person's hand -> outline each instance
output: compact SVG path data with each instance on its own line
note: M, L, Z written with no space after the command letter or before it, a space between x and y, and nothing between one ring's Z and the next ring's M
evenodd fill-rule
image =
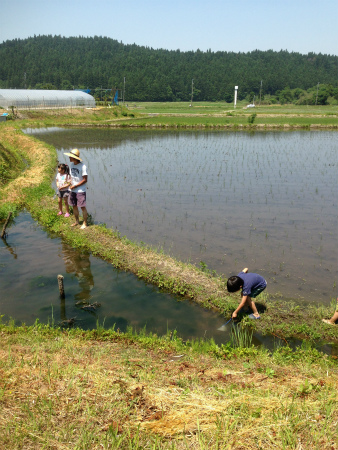
M234 319L237 318L237 313L234 311L232 315L233 320Z

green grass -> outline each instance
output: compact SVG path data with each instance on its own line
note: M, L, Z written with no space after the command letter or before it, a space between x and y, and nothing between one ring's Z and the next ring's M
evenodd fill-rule
M275 448L296 449L301 447L314 449L335 448L337 408L335 391L338 380L337 360L322 354L307 344L294 351L287 347L278 348L274 352L245 346L241 343L218 346L212 341L196 341L184 343L173 331L161 337L143 332L136 334L130 329L124 334L111 329L106 331L101 327L91 331L72 329L61 330L37 323L31 327L0 324L0 373L0 448L15 450L44 448L52 450L75 449L157 449L180 450L193 448L202 450Z
M189 106L190 102L132 102L128 103L128 111L134 111L138 113L168 114L211 114L220 113L234 109L234 105L223 102L194 102L192 107ZM236 108L243 107L246 103L242 103Z
M256 108L252 109L245 109L248 103L247 101L239 101L235 109L233 103L219 102L193 102L193 106L189 108L189 102L167 102L163 103L149 102L132 102L128 103L128 110L136 112L140 114L179 114L183 115L190 114L194 115L201 114L220 114L224 113L239 114L256 112L262 114L276 114L280 115L303 114L312 114L320 115L333 114L338 115L338 106L326 106L288 105L260 105L256 104Z
M12 180L16 178L25 167L25 163L20 152L20 149L15 148L7 143L4 145L0 145L0 188L4 186ZM1 133L1 127L0 130Z
M136 119L120 120L117 126L129 126L148 127L152 125L167 127L176 127L180 128L189 127L196 127L211 128L216 127L233 128L237 126L243 126L247 128L254 128L258 125L280 127L286 125L305 128L314 125L320 125L338 127L338 123L337 118L332 116L319 117L289 117L285 116L277 117L260 117L258 112L253 124L248 124L248 119L251 114L237 114L233 116L215 117L211 116L199 117L201 116L181 117L159 116L143 117Z

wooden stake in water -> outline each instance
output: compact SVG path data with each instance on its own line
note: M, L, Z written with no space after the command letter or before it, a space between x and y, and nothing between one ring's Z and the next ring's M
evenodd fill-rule
M13 212L9 212L8 216L5 222L3 229L2 228L1 238L4 238L5 234L6 234L5 231L8 224L10 220L12 213Z
M58 278L58 283L60 295L61 298L65 298L64 285L64 281L63 283L64 277L62 275L58 275L57 280Z

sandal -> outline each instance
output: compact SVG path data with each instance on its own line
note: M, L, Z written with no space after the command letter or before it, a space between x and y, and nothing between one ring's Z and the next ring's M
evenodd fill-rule
M254 314L250 314L247 316L251 319L260 319L261 317L260 316L256 317Z

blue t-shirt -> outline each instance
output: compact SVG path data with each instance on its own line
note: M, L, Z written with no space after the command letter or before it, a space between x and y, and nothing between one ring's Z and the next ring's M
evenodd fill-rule
M264 278L258 274L254 273L248 273L240 272L238 275L243 281L242 295L245 296L250 296L252 291L258 289L262 289L266 287L266 282Z

